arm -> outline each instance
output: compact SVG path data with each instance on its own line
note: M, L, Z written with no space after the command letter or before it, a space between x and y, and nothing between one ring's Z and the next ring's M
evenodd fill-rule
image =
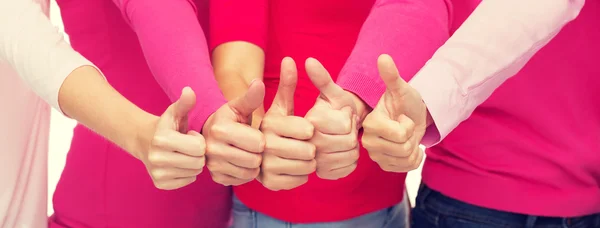
M88 61L76 52L63 40L63 36L55 29L41 9L39 5L30 0L13 1L9 0L0 0L0 55L0 59L5 60L15 69L20 77L43 99L53 107L71 117L130 152L134 154L142 150L149 144L153 133L154 123L158 118L140 109L123 97L108 84L101 73Z
M200 131L208 117L224 104L225 100L216 82L210 61L208 48L204 34L196 16L193 2L186 0L112 0L120 8L125 18L137 35L148 64L157 81L172 101L177 100L183 88L188 86L201 95L198 99L198 103L189 114L190 128L196 131Z
M216 79L227 100L231 100L244 94L252 80L263 78L265 56L264 51L266 46L267 24L267 0L261 0L257 1L210 1L211 29L210 46L213 51L212 54L213 65ZM255 128L259 125L264 115L264 107L261 107L254 112L252 124ZM235 18L229 15L237 15Z
M427 146L431 146L438 142L451 132L461 122L468 118L478 105L482 103L505 81L517 73L530 59L535 53L549 42L562 28L566 24L577 17L584 4L584 0L556 0L552 1L538 0L521 1L517 0L490 0L482 2L456 32L452 36L435 54L409 84L419 91L435 124L429 127L422 143Z
M375 107L385 90L385 85L379 76L377 65L377 60L380 54L388 54L393 57L403 78L407 81L417 72L449 36L448 8L444 0L378 0L373 7L361 30L355 47L338 77L337 83L343 88L354 93L359 117L364 118L368 113L369 109Z

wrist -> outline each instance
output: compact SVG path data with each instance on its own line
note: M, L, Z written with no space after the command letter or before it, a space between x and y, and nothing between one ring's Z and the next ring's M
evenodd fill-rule
M148 151L152 142L154 135L156 132L157 124L160 117L144 112L143 114L139 114L138 117L133 118L134 133L127 133L122 137L126 139L124 149L137 159L142 159L143 155Z
M360 127L362 124L362 122L371 111L372 110L370 106L368 106L366 102L363 101L360 97L353 93L349 91L347 91L351 96L355 104L357 109L357 113L356 113L358 117L357 123Z

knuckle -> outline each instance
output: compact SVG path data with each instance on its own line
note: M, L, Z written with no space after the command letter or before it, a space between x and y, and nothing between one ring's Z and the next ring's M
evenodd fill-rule
M153 179L158 180L164 180L166 175L165 176L165 172L161 169L154 169L150 171L150 173L153 178Z
M380 164L380 166L382 169L383 170L387 172L396 172L396 169L395 171L394 167L388 165L382 164Z
M163 157L160 153L156 152L152 152L148 154L148 158L147 156L149 162L154 165L157 165L162 163Z
M162 182L154 182L154 186L158 189L163 190L172 190Z
M307 143L306 146L307 144L307 153L310 158L315 159L316 157L316 147L315 145L311 143Z
M232 184L230 183L225 179L223 175L213 175L212 177L213 181L222 185L226 186L230 186Z
M277 191L281 190L281 189L276 182L275 184L268 175L265 175L264 179L263 177L263 183L262 183L264 187L272 191Z
M308 176L302 176L302 177L295 179L297 180L292 181L288 184L281 186L280 189L285 190L290 190L302 185L303 185L308 182Z
M272 122L271 117L270 115L266 115L262 120L260 124L259 130L260 129L262 131L269 131L272 127Z
M340 179L331 174L333 173L331 173L329 170L320 170L320 169L316 171L317 176L322 179L329 180L335 180Z
M394 130L388 134L393 135L394 135L399 139L397 140L403 141L403 142L408 140L409 138L409 130L405 128L401 128L394 131Z
M365 118L362 123L362 127L364 130L365 131L371 131L369 130L373 129L373 116L372 114L368 114Z
M359 143L358 142L357 136L353 134L352 134L348 140L347 143L347 147L350 149L356 148L357 147Z
M344 119L343 119L340 125L344 131L345 132L351 132L352 128L352 120L350 118L346 118Z
M212 141L208 141L206 145L205 156L210 157L215 157L219 155L220 149L219 150L220 146L218 145L219 144Z
M217 172L219 168L219 164L218 160L210 160L210 159L206 162L206 166L209 171L213 172Z
M218 139L221 139L227 137L227 131L226 127L220 124L214 124L213 126L212 124L210 131L212 135L213 136Z
M260 166L263 171L270 172L275 168L275 165L273 163L272 157L271 155L267 155L262 158L261 166L260 164Z
M362 146L369 151L373 149L374 149L373 144L373 140L371 139L371 135L365 133L361 139Z
M412 153L414 150L414 143L408 141L404 143L403 142L402 148L396 152L402 157L407 157L412 155L416 153Z
M248 181L253 179L257 177L259 169L255 168L256 169L247 169L242 172L240 176L242 178L240 179L248 180Z
M168 143L168 139L159 132L158 131L156 135L154 135L154 136L151 143L154 146L159 147L163 147L167 145Z
M317 161L314 159L312 160L308 163L308 172L311 173L315 172L318 168Z
M196 159L194 163L192 168L194 169L198 169L202 170L206 164L206 159L203 157Z
M371 160L377 163L381 163L380 162L379 154L377 153L372 152L368 152L368 154Z
M406 122L406 126L405 130L408 132L411 132L415 130L416 126L415 122L411 120L410 120Z
M263 157L262 156L257 154L257 156L256 154L252 160L251 158L250 164L251 168L259 168L261 165Z
M350 160L351 158L351 161L358 161L358 160L360 156L360 151L358 150L353 150L348 153L349 157Z

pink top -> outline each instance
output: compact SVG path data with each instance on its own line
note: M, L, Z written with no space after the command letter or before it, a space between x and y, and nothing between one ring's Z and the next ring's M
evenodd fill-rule
M597 66L598 53L600 53L600 32L597 28L600 20L600 1L589 1L583 9L584 0L531 0L526 2L518 0L484 1L480 4L478 0L454 0L446 7L451 10L449 27L452 36L410 82L422 95L435 122L422 142L429 147L444 139L440 144L429 149L423 173L424 182L434 189L454 198L473 204L489 208L520 213L551 216L577 216L600 212L600 130L600 100L594 95L600 84L600 71ZM399 15L391 13L379 16L386 23L366 22L363 30L378 30L370 36L361 36L355 49L338 81L344 87L356 93L373 106L385 89L377 75L375 58L382 53L390 53L397 62L403 77L410 78L410 72L403 73L402 67L408 56L429 52L429 47L417 47L413 49L402 49L399 40L415 42L411 34L426 29L431 36L417 39L431 39L446 36L443 18L435 18L409 33L398 29L402 22L396 22ZM431 8L430 15L444 15L447 11L441 8ZM563 26L578 16L581 10L581 16L556 36ZM530 58L556 35L554 40L532 59ZM367 85L361 81L378 82ZM515 74L519 76L504 83ZM465 20L479 4L469 19Z
M0 0L0 81L0 107L3 107L0 120L0 144L2 148L0 155L0 228L25 227L43 228L47 226L47 161L50 119L50 109L47 103L58 110L58 92L64 80L75 68L92 64L76 52L63 40L63 36L54 27L48 18L49 4L47 0Z
M110 83L129 100L148 112L159 115L171 104L171 100L178 97L184 86L190 86L198 95L198 103L189 120L193 129L200 130L206 118L225 102L215 80L210 66L207 45L198 17L205 23L208 5L206 1L171 0L167 2L159 0L134 0L113 2L101 0L58 0L66 30L69 35L72 46L101 69ZM193 184L174 191L165 191L155 188L143 164L116 146L82 126L77 126L74 131L74 137L64 170L54 196L54 206L55 214L51 220L51 227L133 227L156 228L172 227L191 228L205 227L210 228L226 227L230 217L231 201L231 189L212 182L208 171L203 172Z

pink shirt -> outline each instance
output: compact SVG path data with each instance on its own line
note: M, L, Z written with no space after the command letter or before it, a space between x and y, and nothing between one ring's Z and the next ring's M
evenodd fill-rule
M48 0L0 0L0 81L0 107L3 107L0 120L0 144L3 148L0 152L0 228L42 228L47 226L47 160L50 118L50 105L59 110L58 101L58 92L63 81L73 70L81 66L91 64L68 45L47 18L49 7Z
M600 108L600 101L594 93L600 86L600 71L596 63L600 52L598 23L600 19L600 1L589 1L583 9L584 0L564 0L558 1L536 0L525 1L513 0L493 1L454 0L446 2L446 8L434 8L415 3L413 7L428 11L431 20L425 21L418 27L403 28L400 14L393 10L393 1L386 1L377 7L364 25L363 30L376 30L381 32L362 33L353 53L338 80L339 84L357 94L371 106L375 105L385 88L377 74L375 58L380 54L389 53L395 58L402 76L409 80L413 75L402 68L404 62L429 51L431 46L416 46L415 39L434 40L452 35L410 82L422 95L435 122L428 130L423 142L429 147L444 139L440 144L429 149L423 173L423 181L434 189L454 198L479 206L512 212L551 216L577 216L600 212ZM580 17L566 27L551 43L532 59L535 53L554 38L563 27L579 15L582 9ZM376 82L367 85L363 81ZM516 74L515 79L506 80Z
M63 21L73 47L100 68L112 86L132 102L148 112L159 115L179 96L184 86L189 86L196 92L198 102L189 120L192 129L200 131L206 118L225 103L213 75L206 41L199 19L206 26L208 1L169 0L117 0L113 1L97 0L59 0ZM54 194L54 214L49 227L129 227L162 228L166 227L195 228L203 227L212 228L226 227L229 221L231 205L231 189L212 182L209 172L205 170L192 185L171 191L165 191L155 188L143 164L116 146L82 126L76 126L74 136L63 173Z

